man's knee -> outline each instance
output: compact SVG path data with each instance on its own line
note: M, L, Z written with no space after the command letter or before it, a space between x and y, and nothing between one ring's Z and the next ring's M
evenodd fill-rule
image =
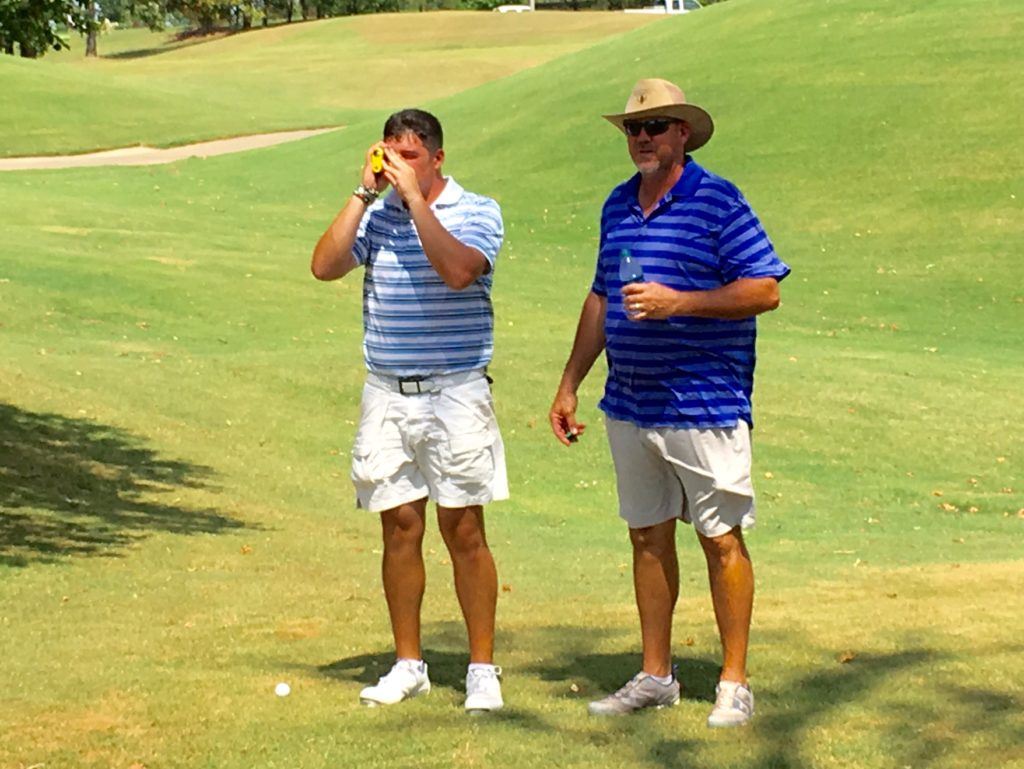
M419 504L404 505L382 512L381 516L383 536L385 544L399 546L412 544L417 545L422 541L425 530L425 523L423 513Z
M668 554L674 554L675 548L674 525L670 526L663 523L654 526L634 528L629 530L635 556L652 556L660 559Z
M439 525L443 540L453 556L472 556L487 549L486 539L483 526L482 511L478 506L460 509L439 509L438 513Z
M710 565L727 566L739 560L749 560L749 554L743 539L741 527L737 526L724 534L714 537L707 537L699 534L699 539L706 557Z

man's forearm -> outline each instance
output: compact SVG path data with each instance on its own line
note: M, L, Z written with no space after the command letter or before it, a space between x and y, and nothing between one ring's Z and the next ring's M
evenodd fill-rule
M366 208L366 203L358 197L353 195L321 237L314 248L311 265L312 272L317 279L327 281L342 277L355 268L357 263L352 251L359 225Z
M691 291L679 292L673 315L726 319L744 319L777 308L779 304L779 291L778 282L773 278L742 278L720 288L703 291Z
M462 290L470 285L485 272L487 265L486 259L481 252L462 243L451 234L441 223L425 200L420 198L409 203L409 210L426 257L447 286L455 290Z
M560 391L575 393L605 346L604 324L607 302L605 298L591 292L585 300L578 324L571 354L564 370L559 387Z

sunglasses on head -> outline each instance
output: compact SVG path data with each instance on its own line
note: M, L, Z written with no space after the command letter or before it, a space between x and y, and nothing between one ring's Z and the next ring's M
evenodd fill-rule
M676 120L661 118L632 121L625 121L623 125L628 134L633 137L638 137L643 130L650 138L665 133L671 125L677 122Z

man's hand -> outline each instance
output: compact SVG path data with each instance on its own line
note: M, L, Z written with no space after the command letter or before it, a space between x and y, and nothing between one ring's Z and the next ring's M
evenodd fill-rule
M385 146L385 152L383 162L383 178L393 186L407 206L418 200L423 199L423 194L415 171L409 163L398 153Z
M624 306L630 320L661 320L678 315L683 314L682 301L686 296L685 292L677 291L659 283L653 282L630 283L622 288L622 292L624 296Z
M575 416L578 400L575 393L560 389L556 394L554 401L549 412L549 418L552 431L555 436L563 445L568 446L585 431L585 425L576 421Z
M388 182L383 171L379 173L375 173L372 169L371 158L373 152L379 148L385 150L385 145L381 140L372 145L367 149L362 172L362 185L371 190L377 190L378 193L382 193L388 186Z

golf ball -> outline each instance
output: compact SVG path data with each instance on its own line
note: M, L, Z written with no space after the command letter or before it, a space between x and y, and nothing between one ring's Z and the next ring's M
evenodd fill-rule
M289 695L291 690L289 683L281 682L276 685L274 690L276 695L280 697L284 697Z

